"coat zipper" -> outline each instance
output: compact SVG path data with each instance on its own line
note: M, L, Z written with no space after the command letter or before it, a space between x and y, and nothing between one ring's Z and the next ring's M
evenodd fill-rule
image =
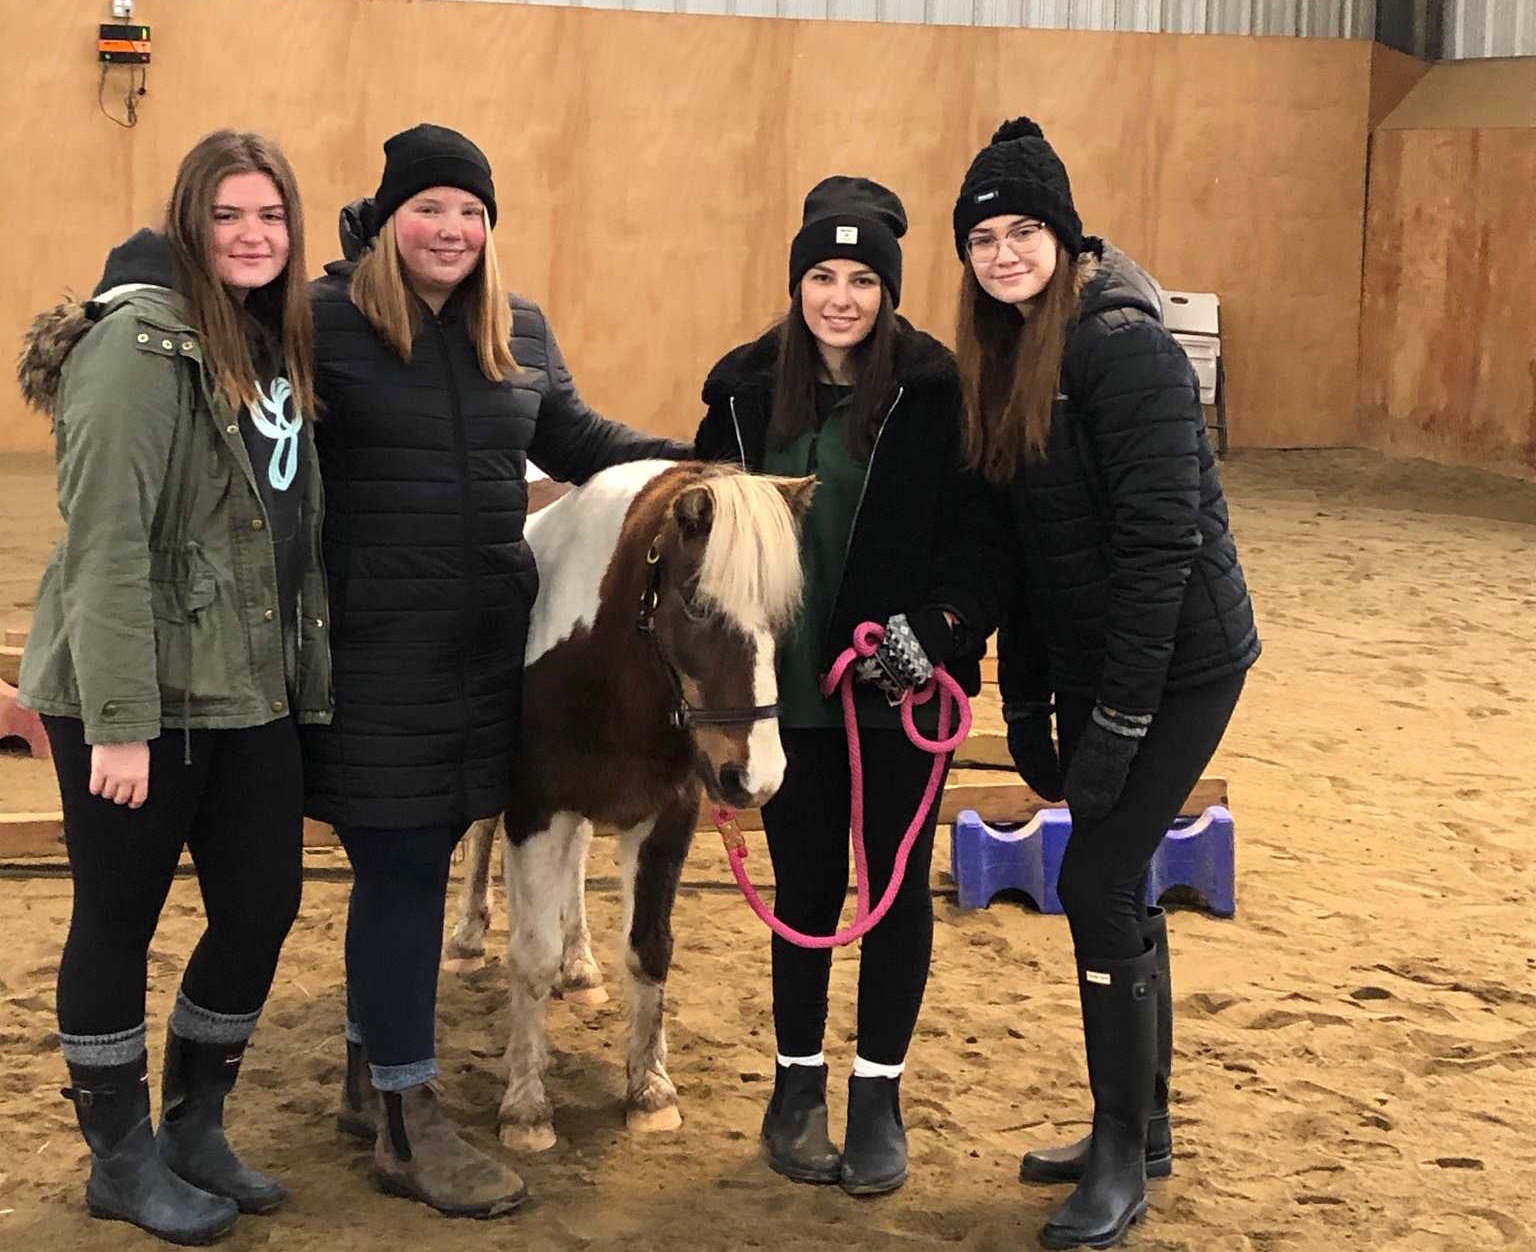
M477 580L474 571L474 546L471 540L473 515L470 499L469 461L461 398L451 356L451 346L439 315L433 315L432 322L442 354L453 419L453 436L460 481L461 551L464 564L462 574L464 605L461 611L461 635L462 649L457 678L461 725L461 741L456 779L456 800L461 814L466 811L468 798L464 764L470 721L465 667L470 640L470 628L476 597L473 593Z
M833 612L829 617L828 633L831 629L830 622L835 613L845 579L848 559L881 439L890 419L904 394L904 386L898 385L896 394L879 427L873 443L855 510L849 529L839 576L839 582L832 603ZM830 640L829 636L823 640L824 654Z
M736 411L736 400L734 394L729 397L729 408L738 446L741 463L744 470L749 470L744 445L744 441Z

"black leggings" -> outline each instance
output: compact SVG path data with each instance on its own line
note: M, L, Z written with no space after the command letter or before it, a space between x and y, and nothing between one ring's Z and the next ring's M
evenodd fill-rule
M775 916L805 934L830 934L836 930L846 901L849 873L850 779L845 735L841 729L787 729L780 732L788 762L782 788L762 811L775 877ZM922 1003L931 958L933 918L929 873L939 806L936 802L911 852L905 878L887 916L861 940L857 1014L858 1056L875 1063L893 1065L903 1062ZM864 834L872 908L889 882L898 846L916 811L929 776L933 758L912 746L902 730L862 730L865 811ZM831 952L799 948L775 936L772 940L773 1013L779 1054L806 1057L821 1052L827 1013Z
M1098 822L1074 823L1058 879L1058 893L1067 916L1079 960L1117 960L1134 958L1143 952L1142 924L1147 914L1144 899L1148 866L1163 837L1218 747L1242 691L1244 673L1209 684L1166 695L1132 764L1123 793L1113 809ZM1057 697L1057 728L1063 766L1067 767L1094 705L1090 697L1063 695Z
M61 791L67 849L74 885L73 911L58 974L58 1019L63 1034L96 1037L131 1030L144 1021L148 950L184 846L191 850L208 924L186 966L181 990L196 1006L219 1014L242 1015L258 1012L268 996L282 946L299 908L302 885L302 774L297 735L291 717L248 729L191 731L191 765L183 763L184 733L171 729L150 742L149 797L137 811L89 794L91 751L78 718L44 717Z
M464 829L444 826L414 829L338 828L338 833L354 869L354 883L348 912L346 955L349 1021L361 1031L376 1078L395 1091L436 1077L435 1050L436 1001L447 889L453 853ZM395 1072L380 1076L380 1068Z

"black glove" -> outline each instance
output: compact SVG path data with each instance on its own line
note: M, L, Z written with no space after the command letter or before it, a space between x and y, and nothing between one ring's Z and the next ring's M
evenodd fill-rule
M1151 715L1126 715L1096 704L1071 759L1063 784L1066 798L1073 815L1086 821L1095 821L1107 815L1120 800L1133 761L1151 721Z
M1049 701L1032 701L1017 705L1004 705L1004 715L1007 727L1007 742L1010 755L1021 778L1039 795L1046 800L1056 801L1063 798L1062 776L1057 749L1052 735L1051 712L1052 707Z

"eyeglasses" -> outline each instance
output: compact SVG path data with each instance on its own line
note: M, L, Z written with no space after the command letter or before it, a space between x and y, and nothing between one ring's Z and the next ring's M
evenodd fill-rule
M974 264L990 265L997 260L1002 243L1006 242L1014 255L1022 257L1039 247L1044 237L1044 227L1038 222L1019 222L1009 228L1001 238L994 235L980 234L969 236L966 242L968 256Z

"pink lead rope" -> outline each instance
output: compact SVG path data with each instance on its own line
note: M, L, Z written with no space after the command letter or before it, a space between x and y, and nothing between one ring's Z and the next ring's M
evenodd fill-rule
M934 755L931 773L921 804L899 846L890 882L878 904L870 909L867 863L863 838L863 775L851 667L855 660L873 655L884 637L884 627L868 621L855 629L853 645L842 653L823 682L824 695L840 688L848 747L851 781L850 827L856 874L856 916L852 925L832 936L811 936L798 932L773 915L748 877L744 863L749 851L733 810L718 805L711 814L727 851L733 876L751 909L776 935L799 947L816 949L844 946L857 940L878 924L889 910L904 880L909 854L938 796L947 755L957 749L970 733L972 718L969 702L959 684L941 667L935 667L933 681L904 697L900 705L902 726L913 745ZM912 711L936 695L940 698L938 740L928 740L916 729ZM958 709L959 725L953 736L949 734L950 717Z

